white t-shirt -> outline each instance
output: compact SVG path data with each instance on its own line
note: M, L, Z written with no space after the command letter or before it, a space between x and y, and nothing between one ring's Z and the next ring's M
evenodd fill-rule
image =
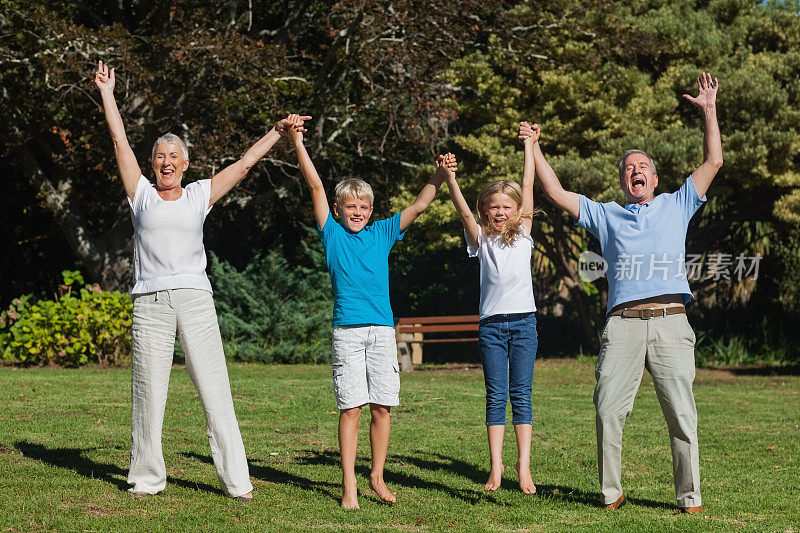
M530 236L522 227L514 242L510 246L498 235L486 236L480 228L477 248L473 246L465 233L467 244L467 252L470 257L478 257L480 262L480 299L479 314L481 319L500 314L524 313L536 311L532 285L530 261L534 242Z
M211 179L200 180L187 185L179 199L165 202L158 194L156 189L145 177L141 175L133 201L129 201L134 229L134 263L135 285L130 293L135 295L170 289L185 288L201 289L212 293L212 288L205 271L207 262L203 241L203 226L205 218L210 210L209 204L211 189Z

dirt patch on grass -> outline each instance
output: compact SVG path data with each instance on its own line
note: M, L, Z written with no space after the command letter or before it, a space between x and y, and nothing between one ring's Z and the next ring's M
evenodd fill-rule
M428 364L416 365L413 372L436 373L453 373L462 372L481 371L483 366L473 363L448 363L444 364Z
M796 382L800 381L800 377L795 372L794 367L739 367L737 368L702 368L696 370L696 382L699 384L732 384L746 380L766 378L768 383L781 383Z
M800 366L752 366L748 367L724 368L697 368L695 385L727 385L756 380L770 386L792 383L800 383ZM595 378L591 361L585 359L565 358L536 359L535 383L551 385L565 385L594 384ZM425 364L416 366L413 372L428 374L465 374L482 372L482 365L473 363L452 363L450 364ZM650 381L649 373L645 371L645 384Z
M141 515L142 513L136 509L131 509L111 507L88 503L63 503L57 507L64 510L73 508L82 510L89 516L97 517L120 516L128 516Z
M91 505L85 507L87 514L98 517L103 517L117 515L123 513L116 509L106 507L102 507Z
M482 371L482 365L474 363L448 363L444 364L425 364L414 366L414 372L437 373L453 373ZM570 358L549 358L547 359L537 359L535 363L537 369L543 368L550 369L569 367L576 368L587 366L585 362Z

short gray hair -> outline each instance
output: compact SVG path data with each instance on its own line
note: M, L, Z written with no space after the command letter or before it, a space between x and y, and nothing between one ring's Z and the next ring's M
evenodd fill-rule
M633 154L637 153L642 154L648 158L650 162L653 172L653 174L657 174L656 166L653 160L647 153L642 150L636 149L632 149L625 152L620 159L618 164L619 170L619 175L621 179L624 171L625 162L628 157Z
M373 205L374 197L373 191L370 185L362 180L354 178L350 178L342 181L336 185L334 194L336 203L340 205L350 196L369 201L370 205Z
M183 152L184 158L188 160L188 148L185 142L178 136L172 133L166 133L158 138L154 143L151 154L151 161L154 156L156 149L159 144L175 144L181 146Z

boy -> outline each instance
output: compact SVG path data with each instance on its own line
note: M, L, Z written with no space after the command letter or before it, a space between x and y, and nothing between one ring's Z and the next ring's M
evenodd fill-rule
M393 317L389 299L388 276L388 255L395 242L403 238L405 230L429 205L446 176L447 168L455 169L455 157L451 154L438 157L436 174L424 187L413 204L392 217L367 225L373 210L373 194L370 185L358 179L347 179L338 184L335 191L334 213L341 218L341 225L336 222L331 214L323 184L303 144L303 123L298 115L290 115L294 125L289 132L297 153L301 171L310 189L318 231L324 247L334 295L332 364L335 396L340 414L338 431L343 477L342 508L359 509L357 498L357 482L354 469L358 436L357 427L362 407L369 403L371 414L370 434L372 465L369 485L384 502L394 503L397 497L387 488L383 478L383 469L386 458L390 431L390 408L399 404L399 377Z

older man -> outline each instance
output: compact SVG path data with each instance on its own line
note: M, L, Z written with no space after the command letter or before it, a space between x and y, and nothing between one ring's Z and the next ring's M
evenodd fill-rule
M659 181L654 162L642 150L629 150L619 161L619 183L628 201L624 207L615 202L599 203L564 189L542 153L538 141L540 131L538 125L520 124L520 138L535 137L534 157L536 170L548 199L572 215L578 224L599 238L603 256L608 266L609 295L606 321L596 368L595 402L599 476L604 509L615 510L627 503L621 485L621 453L622 431L646 366L652 376L657 396L668 425L673 459L673 471L678 509L690 513L702 511L699 481L699 462L696 409L692 389L695 372L694 359L695 336L687 320L684 305L692 298L685 270L685 239L689 220L705 200L705 193L723 163L721 141L715 106L718 81L705 72L698 79L699 94L696 98L685 93L684 97L702 111L704 122L704 161L675 193L654 195Z

